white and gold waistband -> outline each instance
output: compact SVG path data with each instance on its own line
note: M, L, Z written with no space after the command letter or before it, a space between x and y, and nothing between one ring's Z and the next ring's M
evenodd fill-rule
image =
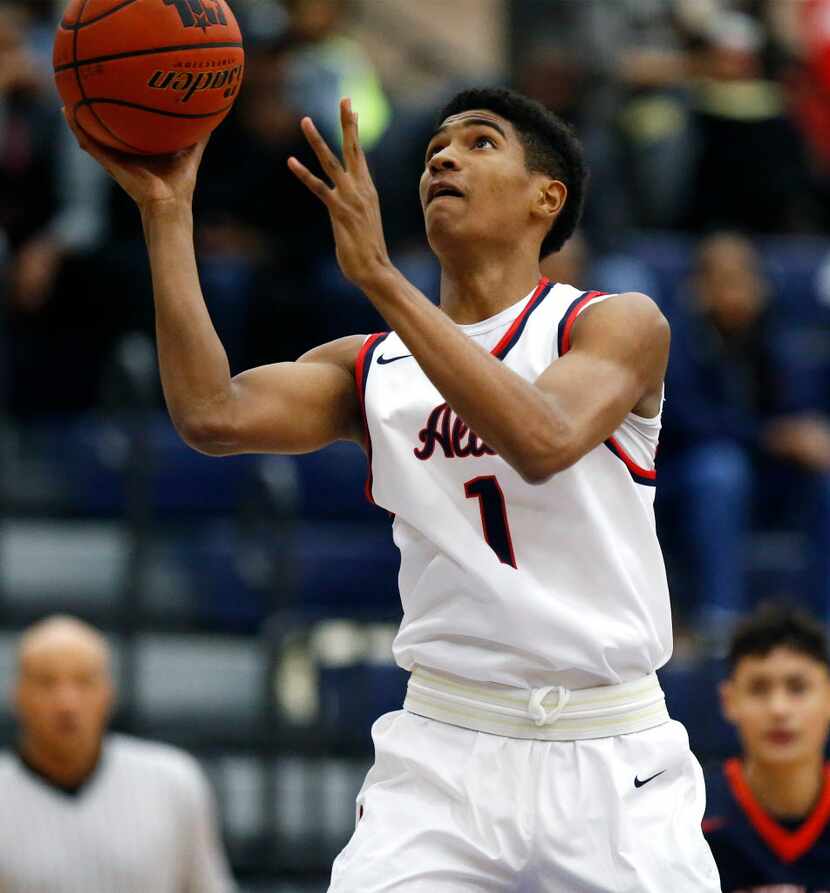
M664 694L655 673L627 683L575 690L552 686L535 689L524 689L463 679L416 666L409 680L404 708L414 714L477 731L508 737L554 741L566 741L617 736L645 730L669 721Z

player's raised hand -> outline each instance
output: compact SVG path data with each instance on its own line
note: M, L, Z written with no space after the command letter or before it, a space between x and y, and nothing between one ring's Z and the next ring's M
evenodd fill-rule
M63 113L81 148L96 159L137 204L142 211L156 205L178 202L191 203L199 166L209 137L189 148L169 156L152 156L130 155L115 151L96 142L81 129L64 107Z
M341 125L343 136L343 162L331 150L309 117L303 118L301 128L331 185L313 174L295 156L288 159L288 167L325 205L329 213L334 233L338 261L343 274L357 286L366 289L391 265L385 241L377 193L359 140L357 114L352 110L350 98L340 102Z

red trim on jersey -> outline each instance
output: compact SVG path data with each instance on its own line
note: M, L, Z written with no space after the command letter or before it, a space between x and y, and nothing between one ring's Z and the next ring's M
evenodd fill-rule
M712 817L710 818L705 818L702 822L702 830L704 834L707 834L715 831L723 827L727 824L725 819L720 817Z
M599 297L603 296L608 293L598 291L590 291L570 309L565 319L559 349L559 355L562 356L570 350L570 344L571 332L577 318L588 303Z
M824 766L824 782L818 802L805 822L794 832L789 831L777 823L764 809L754 796L745 778L740 760L733 757L724 764L723 770L734 797L740 807L763 840L783 863L792 863L808 852L822 833L830 820L830 766Z
M616 437L610 436L606 443L612 450L624 463L635 477L643 478L647 481L656 481L656 469L647 469L640 466L628 454L622 447Z
M374 500L372 494L372 448L365 403L365 391L371 357L373 351L378 342L386 338L389 333L377 333L369 336L360 349L355 362L355 378L358 398L361 412L364 430L364 446L367 454L368 468L365 492L366 498L374 505Z
M515 333L522 325L524 321L534 307L537 301L550 281L547 277L542 277L533 293L528 300L524 308L513 322L508 330L495 347L491 351L492 354L498 357L511 341Z

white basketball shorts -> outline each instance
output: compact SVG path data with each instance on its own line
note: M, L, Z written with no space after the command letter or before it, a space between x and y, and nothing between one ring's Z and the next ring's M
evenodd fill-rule
M649 729L619 736L573 741L527 740L475 731L401 710L382 716L372 728L376 759L357 798L358 823L350 841L334 863L329 893L508 891L519 893L721 893L716 865L700 828L705 804L703 776L683 726L671 720Z

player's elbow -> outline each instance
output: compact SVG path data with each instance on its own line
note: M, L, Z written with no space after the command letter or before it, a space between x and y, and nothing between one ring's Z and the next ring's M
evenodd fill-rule
M558 473L568 468L578 459L575 434L568 425L561 425L554 428L548 428L539 432L537 436L527 438L521 459L515 467L524 481L532 485L537 485L545 483Z
M208 456L225 456L235 453L233 434L228 423L222 416L215 414L191 414L185 417L173 419L175 428L184 442L194 450Z

